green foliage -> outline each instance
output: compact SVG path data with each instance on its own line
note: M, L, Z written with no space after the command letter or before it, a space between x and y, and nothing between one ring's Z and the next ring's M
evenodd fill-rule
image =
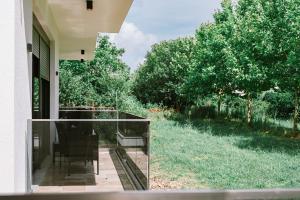
M191 106L188 110L187 112L188 116L195 119L196 118L202 119L206 118L213 119L216 117L216 109L215 105L204 105L202 106Z
M236 62L231 45L231 38L233 30L233 10L230 1L224 1L222 4L223 10L215 14L216 24L205 24L200 26L196 33L195 58L195 66L186 80L183 88L188 98L196 102L199 97L203 98L208 95L213 94L223 95L225 93L230 93L234 90L233 81L236 76Z
M243 1L239 1L238 6L236 9L235 26L233 34L233 40L232 40L235 52L237 63L238 76L235 78L237 89L244 91L247 94L251 94L270 89L271 85L269 74L268 72L274 67L274 60L270 60L268 56L272 55L273 46L272 45L272 34L270 27L270 18L268 14L268 8L263 6L262 0L249 1L245 0Z
M276 80L280 87L284 91L299 92L300 88L300 51L299 34L300 36L300 2L298 1L289 0L281 1L277 0L269 3L270 4L274 4L268 9L271 9L275 19L272 24L272 28L274 35L274 43L276 44L273 49L276 49L278 57L280 58L276 66L274 73Z
M245 85L239 83L246 92L257 92L270 89L276 85L279 85L282 91L293 92L295 97L294 131L297 129L297 125L299 98L300 90L299 49L300 7L300 1L285 0L263 1L265 0L245 1L239 1L239 5L237 9L237 34L234 35L237 49L238 50L236 54L240 63L251 67L242 68L249 71L248 76L242 76L242 81ZM247 75L243 69L242 74Z
M179 38L179 39L168 41L164 41L159 44L155 44L150 52L147 54L145 63L138 69L135 76L134 93L141 102L146 103L153 103L162 104L169 107L183 107L186 103L186 99L182 97L180 88L193 64L193 54L194 38Z
M292 113L294 109L293 100L293 95L290 93L280 93L271 91L264 94L263 100L269 103L269 107L267 111L269 115L274 117L275 118L281 118L288 119L291 117L291 113Z
M147 77L152 77L151 81L146 82L145 86L139 91L139 98L145 102L162 102L166 107L175 103L178 99L165 97L166 94L180 94L181 101L187 104L196 104L202 99L213 96L218 95L218 112L219 114L225 94L230 95L239 92L241 97L247 99L245 106L244 113L248 123L251 124L258 110L252 102L259 102L255 98L263 92L279 86L281 91L293 93L295 112L294 116L295 120L299 116L300 82L300 7L300 1L290 0L255 0L251 1L247 0L242 0L238 1L237 5L233 6L230 0L223 0L221 10L214 14L215 22L211 24L204 24L196 31L194 49L190 50L193 56L191 68L182 76L186 78L171 93L167 90L160 89L160 87L154 84L165 85L166 80L172 80L172 76L176 76L176 74L169 75L167 70L160 70L155 73L150 70L141 69L141 71L146 71ZM269 107L268 114L271 114L270 109L275 108L267 106L269 102L260 102L261 110L260 115L265 115L265 109ZM142 95L142 92L147 86L157 88L157 90L148 94ZM283 114L282 112L291 112L289 103L279 113L287 117L287 113ZM162 54L165 60L171 60L177 57L171 54ZM151 57L148 56L146 62L151 63ZM164 77L164 82L161 82L159 77ZM168 102L164 99L172 100L172 102ZM145 76L140 79L145 80Z
M73 69L71 70L68 68L79 64L76 62L64 61L60 63L60 79L59 83L60 91L59 100L60 98L60 104L64 106L71 106L86 105L90 98L91 99L94 94L94 91L90 84L86 82L84 82L82 76L79 75L74 73Z
M123 96L122 99L119 100L119 104L118 109L121 111L128 113L133 114L137 116L143 117L147 117L148 115L148 113L146 109L145 109L143 104L136 99L136 97L132 96Z
M196 104L191 106L186 110L185 115L193 119L214 119L218 116L217 108L216 110L218 101L217 96L211 95L198 100ZM224 95L223 100L223 104L220 111L219 116L220 117L228 119L232 119L244 121L246 120L245 117L246 109L245 109L247 102L245 99L238 97L230 95ZM258 121L262 122L266 120L269 116L269 110L271 110L270 103L268 102L257 99L253 100L253 109L254 121Z
M132 110L137 110L142 108L130 94L131 85L129 69L127 65L120 59L125 50L119 49L113 44L109 42L109 38L105 36L106 37L99 37L97 43L97 47L95 51L95 58L91 61L87 61L82 63L78 61L60 61L60 104L64 106L84 106L86 105L93 106L116 107L116 101L118 101L118 106L127 111L131 105ZM133 106L138 104L139 108Z
M94 89L97 95L92 99L96 105L107 106L115 106L116 96L120 98L129 94L130 87L129 76L129 67L123 62L121 58L124 52L124 49L118 49L114 44L110 43L108 38L109 37L105 36L98 39L97 47L95 53L95 58L91 62L87 63L88 69L84 79L90 83Z

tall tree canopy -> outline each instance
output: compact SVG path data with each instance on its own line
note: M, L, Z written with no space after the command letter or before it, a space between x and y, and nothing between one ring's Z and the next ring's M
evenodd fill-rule
M269 9L273 19L271 28L273 33L274 48L277 63L276 67L273 71L273 76L275 77L275 81L283 92L291 92L294 97L294 114L293 118L294 124L293 126L295 133L298 129L297 125L299 118L299 108L300 86L300 1L288 0L275 0L269 3Z
M193 60L194 38L179 38L179 39L162 42L153 46L151 51L146 56L145 63L141 65L139 69L136 73L134 89L134 93L137 97L140 100L144 103L161 103L166 106L177 108L182 108L186 103L186 99L182 96L180 88L186 77L193 65Z
M237 61L238 76L235 80L238 89L244 92L247 98L247 120L248 124L252 123L253 114L252 101L253 97L258 93L269 89L274 86L272 83L272 79L271 75L277 61L276 57L276 53L274 50L274 46L272 26L274 24L273 13L270 12L269 2L261 0L254 0L252 1L245 0L239 1L235 11L235 19L233 39L233 44Z
M195 66L191 71L183 87L187 97L196 100L208 94L216 93L220 96L224 93L232 94L234 91L247 96L247 123L251 124L253 116L252 99L260 93L267 90L279 86L282 91L294 93L295 100L294 123L294 129L297 130L297 121L299 117L299 101L300 91L299 87L300 73L299 67L300 29L300 16L299 1L289 0L239 0L237 4L233 6L230 0L223 0L222 5L222 9L214 15L215 23L203 25L196 31L195 60ZM219 102L218 111L220 110L220 100Z
M236 75L236 62L231 45L231 37L233 33L233 29L232 25L234 21L233 14L233 9L229 0L222 3L222 11L217 12L214 17L215 17L216 24L207 24L201 25L199 29L196 32L195 59L195 66L186 80L183 88L188 97L195 101L199 98L202 98L209 94L218 94L218 113L220 112L221 98L224 93L231 93L234 88L233 81Z
M299 38L300 34L300 2L292 0L241 0L236 10L236 19L234 39L237 59L239 62L240 74L237 85L248 94L248 121L251 121L251 98L254 93L263 91L275 86L279 85L282 90L286 91L293 92L295 97L294 130L297 130L297 121L298 117L300 76L299 75L299 50L300 42Z

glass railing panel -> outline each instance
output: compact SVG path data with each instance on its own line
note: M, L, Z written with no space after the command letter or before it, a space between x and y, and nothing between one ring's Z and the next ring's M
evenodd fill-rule
M34 192L39 192L45 190L45 192L57 192L73 186L82 186L89 191L94 189L99 192L104 191L119 191L139 189L148 189L148 131L149 121L145 120L126 120L104 119L63 119L59 120L33 120L29 122L32 136L30 145L28 145L28 160L30 171L29 178Z
M148 188L148 157L149 151L148 153L149 131L149 122L145 121L135 122L124 121L120 121L118 125L118 150L122 157L127 162L128 166L133 172L133 174L139 183L142 187L144 189Z
M32 122L32 169L34 170L40 168L44 159L50 154L50 139L51 141L50 130L51 122L47 121L41 121L37 122Z

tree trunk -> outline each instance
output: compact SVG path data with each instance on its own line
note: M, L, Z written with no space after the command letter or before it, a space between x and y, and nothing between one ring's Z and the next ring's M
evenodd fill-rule
M252 121L253 115L252 117L253 111L253 105L252 98L250 93L248 93L247 102L247 122L248 126L252 126Z
M218 94L217 109L217 116L219 117L221 113L221 109L222 101L223 90L221 89L219 89Z
M177 101L175 104L175 109L178 114L181 110L180 107L181 109L181 107Z
M217 108L217 116L220 116L221 110L222 99L222 95L219 91L218 97Z
M294 108L293 124L293 132L296 133L298 132L298 125L299 109L299 93L298 89L295 93L295 97Z

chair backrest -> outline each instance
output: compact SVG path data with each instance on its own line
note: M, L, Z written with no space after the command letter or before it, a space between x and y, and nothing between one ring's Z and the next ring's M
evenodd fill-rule
M66 123L60 122L55 122L56 127L58 135L58 141L61 147L62 148L67 147L67 136L68 128Z
M83 161L87 158L86 152L88 148L88 142L87 144L88 139L88 135L85 133L84 128L81 124L75 124L77 125L72 124L67 134L68 148L68 156L71 158L69 159Z
M96 150L98 151L98 145L95 144L96 143L98 144L98 135L94 136L92 135L93 131L93 123L89 122L56 122L56 126L58 134L59 143L62 150L64 154L73 160L83 161L87 159L90 159Z

